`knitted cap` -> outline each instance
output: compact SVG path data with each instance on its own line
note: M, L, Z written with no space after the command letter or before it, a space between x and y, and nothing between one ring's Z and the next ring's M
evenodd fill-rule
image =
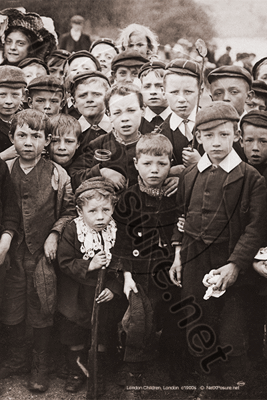
M0 66L0 86L2 86L14 88L19 88L26 87L27 84L24 73L20 68L13 66L3 65L5 66Z
M97 176L89 179L82 182L80 186L76 189L75 194L75 199L76 199L84 192L88 190L97 189L103 189L109 192L113 195L115 194L115 188L113 182L109 179L105 179L107 178Z
M235 108L230 104L226 102L220 101L216 101L207 106L203 108L197 113L196 120L196 128L199 130L208 130L220 125L226 122L230 121L234 121L239 122L239 116Z

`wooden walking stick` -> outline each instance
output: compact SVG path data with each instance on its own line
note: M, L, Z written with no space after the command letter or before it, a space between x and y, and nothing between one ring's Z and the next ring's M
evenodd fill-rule
M91 346L89 350L88 357L88 366L89 376L87 380L87 399L97 399L97 383L98 361L98 332L99 318L100 304L96 300L104 288L104 282L106 270L106 266L102 266L102 267L98 272L98 277L95 292L93 308L91 320ZM104 240L100 231L102 245L104 250Z
M202 39L198 39L195 44L196 49L198 53L202 59L201 68L200 78L198 88L198 96L197 101L196 114L198 111L200 101L201 87L203 74L204 68L204 64L205 58L207 54L207 48L204 41ZM195 131L196 133L196 128L194 125L193 132L193 137L191 146L191 150L193 151L195 143L196 137Z

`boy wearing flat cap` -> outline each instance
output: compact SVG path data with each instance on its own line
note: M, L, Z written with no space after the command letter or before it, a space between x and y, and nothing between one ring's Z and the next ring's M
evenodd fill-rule
M183 171L184 167L196 162L199 160L200 156L197 150L186 149L193 139L192 131L194 127L196 114L196 108L198 95L199 81L202 80L199 63L184 59L175 59L166 66L166 70L164 78L164 90L172 112L161 127L162 131L161 133L168 137L173 146L173 165L171 169L171 174L178 176Z
M44 113L49 117L51 117L60 113L64 101L65 93L64 85L57 78L52 76L47 75L45 76L41 76L34 79L29 83L27 88L29 96L28 103L30 108L35 109Z
M123 84L134 83L138 85L138 74L140 69L142 65L148 62L148 59L144 58L138 51L132 50L127 50L120 53L113 59L111 67L112 72L112 76L113 76L116 84Z
M27 81L27 85L34 79L41 76L45 76L49 74L49 71L47 65L41 60L37 58L26 58L18 64L18 67L21 68L25 75Z
M245 109L248 113L249 112L253 110L266 111L267 107L267 85L265 82L258 80L252 82L252 87L253 95L251 99L246 100L245 105Z
M16 152L9 138L10 122L14 114L18 111L22 101L27 83L24 73L22 72L20 68L12 66L0 66L0 157L5 161L13 158L16 156Z
M140 79L142 84L141 89L146 107L144 116L142 118L141 124L139 129L142 134L150 133L162 124L169 115L171 111L164 93L163 86L163 80L165 67L165 63L159 60L155 60L144 64L141 68L138 76Z
M112 76L111 75L111 65L114 58L119 52L115 44L111 39L107 38L103 38L97 40L93 42L90 48L90 51L93 56L98 60L101 66L101 72L111 80Z
M98 71L88 71L75 75L71 87L72 102L81 116L78 120L81 126L82 133L80 137L80 146L74 156L73 161L82 154L85 148L89 145L91 141L112 131L111 123L108 117L105 113L105 97L106 93L110 87L109 79L105 75Z
M202 317L194 319L187 327L189 352L194 355L194 360L200 372L200 385L207 383L218 384L220 376L224 379L224 384L231 385L245 379L247 340L246 315L246 296L245 287L246 279L250 280L251 265L260 243L264 243L266 235L266 187L264 179L253 167L242 161L233 148L233 143L239 139L237 127L239 115L232 105L221 101L217 101L199 111L196 118L197 139L203 146L205 153L196 165L188 167L181 176L178 189L178 198L179 216L185 215L184 233L175 228L172 242L176 247L175 259L170 271L171 281L182 288L182 299L193 299ZM191 335L200 337L201 347L195 345ZM208 286L211 297L207 300L202 299ZM207 334L210 339L209 344L201 339ZM217 393L212 393L213 399ZM191 313L190 307L187 312Z

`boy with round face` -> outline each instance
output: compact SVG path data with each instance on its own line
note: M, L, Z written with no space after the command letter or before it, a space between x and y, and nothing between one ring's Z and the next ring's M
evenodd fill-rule
M63 84L57 78L48 76L39 77L32 80L27 87L29 95L28 102L30 108L35 109L44 113L49 117L59 114L62 107L64 101L65 91Z
M101 72L106 76L109 78L111 77L111 65L114 58L119 52L114 43L111 39L105 38L97 40L92 44L92 45L90 49L91 54L99 61L101 68Z
M104 101L106 93L110 86L108 78L100 72L97 71L93 72L86 72L76 75L71 86L72 100L73 104L81 116L78 120L81 126L82 132L80 139L80 146L75 155L75 159L81 154L86 146L88 146L91 141L110 132L112 128L109 118L105 113L105 103Z
M242 161L233 148L233 143L239 139L238 127L239 115L232 105L221 101L212 103L198 112L196 122L198 142L202 144L205 152L197 164L186 169L179 182L177 203L179 208L178 216L185 215L184 232L177 230L173 237L173 243L176 247L174 261L170 271L170 277L173 283L182 288L182 301L192 295L202 317L186 327L187 342L191 355L195 352L194 367L200 374L202 382L217 382L223 379L224 384L245 380L246 376L247 345L246 340L248 333L246 326L248 312L247 293L243 291L247 284L246 278L252 283L251 265L260 243L264 242L266 235L266 186L263 178L254 168ZM213 333L213 344L232 344L228 347L227 362L223 362L214 354L213 363L208 366L200 359L210 354L210 346L202 346L202 357L198 357L197 351L189 333L193 329L198 329L199 323L206 330ZM214 301L205 299L206 288L202 282L205 275L211 272L216 281L207 282L215 298L217 289L221 296Z
M140 86L140 82L138 79L138 74L141 67L144 63L148 62L148 59L144 58L140 53L134 50L127 50L122 52L115 57L112 62L112 75L117 85L118 84L129 84L134 83Z
M230 66L223 66L219 68L215 69L209 73L208 77L208 81L210 84L210 90L213 101L224 101L229 103L233 105L237 111L240 117L244 114L245 108L245 102L252 99L253 93L251 90L252 78L250 73L245 69L241 67L232 65Z
M151 133L154 129L162 124L171 112L170 106L168 108L168 103L165 94L164 95L163 81L165 65L162 61L155 60L145 64L142 66L139 72L139 77L141 81L142 87L142 91L144 102L146 106L145 113L142 119L141 124L139 129L142 134Z
M88 51L84 50L71 54L70 56L66 61L64 69L65 77L66 82L68 83L72 82L75 75L80 73L92 71L101 71L101 67L99 61Z
M62 49L59 49L52 52L47 61L47 68L48 66L50 76L54 76L60 80L63 84L64 78L64 67L65 61L70 55L71 54L67 51Z
M166 72L164 78L164 88L165 94L172 112L164 122L162 126L162 134L168 137L172 143L174 151L174 165L171 169L171 174L180 175L185 166L196 163L201 157L196 149L192 150L188 148L193 138L193 130L195 123L197 102L199 90L199 82L202 78L200 72L200 68L199 63L183 59L175 59L166 66ZM202 86L200 91L202 94Z
M81 127L79 123L75 118L68 115L62 114L58 114L50 119L52 130L51 142L49 148L50 158L68 171L68 168L71 164L73 160L74 155L80 144Z
M22 102L27 82L24 74L20 68L12 66L0 66L0 157L5 161L14 158L17 154L14 147L11 142L8 135L10 127L10 122L13 116L18 110Z
M39 77L48 75L48 69L45 63L38 59L34 58L27 58L20 62L18 66L20 68L21 68L25 75L27 81L27 85L34 79Z

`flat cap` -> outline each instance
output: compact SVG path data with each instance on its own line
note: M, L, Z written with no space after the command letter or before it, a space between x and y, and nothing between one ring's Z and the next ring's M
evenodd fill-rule
M119 54L119 52L118 48L117 48L115 43L112 39L108 38L100 38L102 39L98 39L93 42L89 50L90 52L94 49L93 48L100 44L106 44L114 48L117 53Z
M173 60L166 65L166 70L169 71L180 74L193 76L200 80L201 77L201 69L199 63L198 63L194 61L185 59L178 58Z
M0 86L2 86L14 88L21 88L26 87L27 83L24 72L19 68L14 66L13 66L3 65L5 66L0 66Z
M115 195L115 188L113 182L109 179L102 177L97 176L86 180L82 182L80 186L76 189L75 194L75 199L76 199L84 192L88 190L97 189L103 189L109 192L113 195Z
M18 67L22 69L23 68L32 64L38 64L42 66L46 71L49 76L49 70L45 62L38 58L24 58L18 65Z
M220 125L226 122L230 121L234 121L239 122L239 116L235 108L230 104L226 102L220 101L216 101L198 111L196 118L196 128L199 130L208 130Z
M257 78L257 76L256 78L258 68L262 65L260 64L267 64L267 57L263 57L265 58L262 58L255 63L252 69L252 75L254 80L258 79Z
M232 65L228 66L222 66L211 71L208 76L207 78L209 83L211 83L216 80L221 78L228 77L239 78L243 79L248 82L248 83L251 88L252 81L252 77L250 73L245 68L238 66Z
M78 15L74 15L71 19L70 21L72 22L70 23L83 24L85 20L82 16Z
M152 70L161 69L165 70L166 65L163 61L157 60L153 60L151 61L146 63L141 66L143 67L141 67L138 75L139 79L143 73L144 72L148 70Z
M98 71L84 71L86 72L82 72L75 75L72 82L70 84L70 89L72 94L75 88L76 88L80 81L85 79L90 78L97 77L102 79L106 81L110 87L110 83L108 78L102 73Z
M241 126L245 123L259 127L262 127L267 129L267 112L265 111L253 110L249 112L241 119L240 124L241 129L243 127Z
M101 71L101 66L99 62L89 51L85 50L81 50L71 54L67 59L66 62L70 65L71 62L75 59L81 57L87 57L91 59L95 64L98 71Z
M66 60L69 56L70 58L71 53L69 51L62 49L58 49L54 51L49 55L49 57L48 61L49 60L54 57L55 57Z
M264 81L258 80L256 80L252 82L252 89L255 93L256 94L263 95L267 96L267 85Z
M132 50L127 50L120 53L116 56L113 59L111 67L112 71L116 71L119 67L123 66L128 67L141 67L145 62L146 64L149 60L143 57L138 51Z
M63 96L65 94L65 90L64 86L58 78L54 76L48 76L50 75L46 76L41 76L34 79L28 84L27 88L29 91L34 90L38 90L54 92L62 92Z

